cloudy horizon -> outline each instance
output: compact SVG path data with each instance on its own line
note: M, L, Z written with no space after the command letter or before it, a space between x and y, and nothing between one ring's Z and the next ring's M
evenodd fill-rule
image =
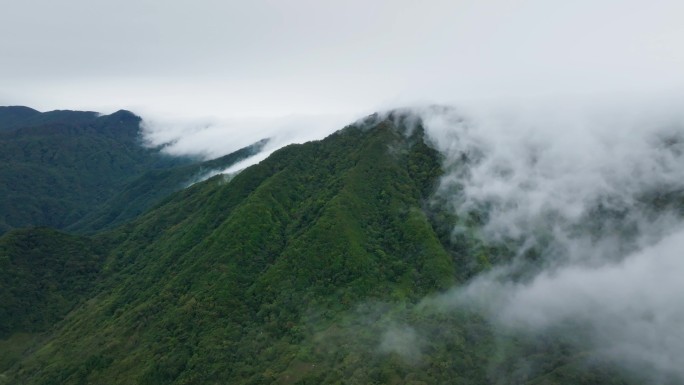
M71 0L56 3L45 0L32 0L5 6L0 17L0 49L4 56L0 63L0 105L27 105L41 110L82 109L108 113L125 107L146 117L213 118L275 117L294 115L363 114L374 110L418 103L455 103L477 100L535 98L542 100L550 96L632 95L680 92L684 87L684 26L680 21L684 4L677 1L583 1L564 3L533 0L511 3L499 0L480 2L347 1L326 3L298 0L285 3L265 0L246 3L210 1L194 2L183 0L160 3L149 0L111 3Z

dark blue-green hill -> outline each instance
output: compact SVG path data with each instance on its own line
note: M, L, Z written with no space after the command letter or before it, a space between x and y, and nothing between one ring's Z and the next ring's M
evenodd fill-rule
M127 111L119 111L109 115L101 116L93 112L71 111L54 111L42 113L27 107L0 107L0 234L14 228L41 226L85 232L111 227L131 218L148 209L170 193L186 186L196 174L212 167L223 168L259 150L260 144L204 165L200 159L168 156L157 149L148 148L142 145L140 134L141 118ZM135 197L122 197L129 190L136 190Z

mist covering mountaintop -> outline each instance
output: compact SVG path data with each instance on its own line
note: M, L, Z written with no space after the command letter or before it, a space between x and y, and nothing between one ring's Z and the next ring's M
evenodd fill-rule
M71 233L36 227L9 231L0 240L0 332L0 383L52 384L115 383L164 384L245 383L332 383L595 384L684 383L681 293L684 192L684 121L678 113L579 114L571 110L515 112L433 106L389 111L368 116L320 140L288 145L236 174L190 179L224 169L259 152L259 143L210 166L188 158L175 158L141 145L140 118L125 111L106 116L74 112L42 113L26 108L0 108L0 144L6 157L1 164L8 181L29 179L10 183L16 198L5 195L5 219L54 212L52 221L7 223L6 228L45 224ZM99 189L90 206L67 206L92 194L84 181L90 175L120 181L108 187L107 200ZM44 182L46 170L65 183ZM135 199L159 190L166 188L140 204ZM75 197L56 204L55 196Z

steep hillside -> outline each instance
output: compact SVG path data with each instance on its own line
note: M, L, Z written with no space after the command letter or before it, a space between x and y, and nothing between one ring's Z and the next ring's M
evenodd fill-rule
M99 272L102 261L89 239L68 235L46 228L26 230L15 230L0 239L0 281L4 284L0 288L0 318L3 322L0 326L0 336L5 337L14 332L34 332L48 329L68 312L80 300L87 297L99 276Z
M446 313L417 305L424 296L448 288L473 272L488 268L487 247L475 239L451 241L440 228L448 227L427 201L441 174L439 154L425 144L421 127L409 128L399 115L387 120L371 119L345 129L321 141L288 146L229 180L218 176L185 189L130 224L91 239L107 251L96 295L84 302L3 370L5 383L44 384L112 383L116 384L299 383L440 383L479 384L490 383L625 384L624 380L588 352L575 351L565 338L499 334L476 313L465 310Z
M264 139L256 143L224 156L211 160L161 169L148 171L124 186L115 195L96 210L89 213L79 221L67 227L67 230L82 233L91 233L118 226L138 216L158 204L174 192L181 190L191 184L206 178L210 174L227 168L236 163L260 152L268 141Z
M0 234L15 227L46 226L61 229L92 230L120 223L147 209L171 192L181 188L204 167L198 159L173 157L142 146L139 127L141 119L128 111L119 111L110 115L100 116L93 112L69 111L54 111L41 113L26 107L3 107L0 111L0 181ZM126 189L135 188L145 190L145 196L137 196L131 207L111 206L116 203L116 196ZM209 167L225 167L259 149L255 147L232 156L215 160ZM195 167L159 174L164 170L191 164ZM188 181L177 180L187 175ZM121 211L114 215L110 211ZM145 183L151 183L146 190Z
M167 167L188 161L161 155L140 145L138 137L140 118L127 111L120 111L111 115L98 117L94 112L54 111L37 115L33 115L11 130L0 133L0 179L4 181L0 186L0 231L18 227L41 226L63 228L75 222L114 194L128 181L147 170Z
M75 307L93 295L98 282L102 279L101 270L104 255L91 239L69 235L45 228L24 230L13 230L0 238L0 368L5 368L18 360L24 348L40 339L42 333L49 330Z
M31 108L22 106L0 106L0 132L10 130L17 125L27 121L31 118L41 114L40 112Z

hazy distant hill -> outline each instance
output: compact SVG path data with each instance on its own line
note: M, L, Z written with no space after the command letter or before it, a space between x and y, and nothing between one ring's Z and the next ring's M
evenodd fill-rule
M344 129L321 141L287 146L228 181L221 175L184 189L130 223L92 237L76 238L48 230L14 231L1 238L0 261L4 271L0 294L8 322L0 346L0 383L45 384L268 384L372 383L417 384L630 384L623 376L589 352L576 350L569 341L583 338L583 331L539 337L500 333L478 314L470 311L438 312L415 305L427 294L439 292L489 266L490 247L471 235L452 239L448 233L456 218L427 203L442 172L440 155L425 143L422 128L408 129L400 115L386 120L371 119ZM74 282L73 287L49 283L37 287L32 283L54 267L56 282ZM65 316L50 305L53 298L75 308ZM26 258L47 260L46 266L34 272ZM21 314L13 311L19 303L34 304ZM62 318L52 328L40 320ZM468 221L470 231L476 230L477 221Z
M184 187L182 178L192 179L194 173L210 167L225 167L259 150L259 146L214 161L202 167L200 160L163 154L159 150L142 147L139 124L142 119L127 111L119 111L110 115L101 116L93 112L69 111L54 111L42 113L26 107L0 107L0 217L0 233L16 227L47 226L60 229L87 230L109 226L137 215L171 192ZM115 207L116 196L136 184L141 195ZM194 165L188 168L175 170L174 167ZM155 180L142 182L146 177ZM158 174L166 169L168 174ZM141 187L141 182L149 185Z
M94 122L97 118L99 114L95 112L85 111L57 110L42 113L29 107L19 106L0 106L0 131L10 131L24 128L58 124L73 125L86 124Z

